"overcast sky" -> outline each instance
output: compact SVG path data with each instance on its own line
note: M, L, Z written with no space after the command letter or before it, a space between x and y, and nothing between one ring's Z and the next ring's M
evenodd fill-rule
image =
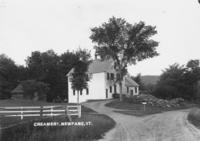
M147 24L154 25L157 27L158 34L153 38L161 43L157 49L160 54L158 57L141 62L134 66L129 67L129 72L133 75L140 73L143 75L160 75L163 69L176 62L182 64L186 63L189 59L200 59L200 5L197 0L0 0L0 54L4 53L13 59L18 64L25 64L25 60L34 50L45 51L52 48L56 53L60 54L69 49L70 50L77 49L78 47L85 48L92 50L94 45L89 38L91 33L90 28L96 26L100 26L103 22L107 22L109 18L113 16L123 18L133 24L142 20Z

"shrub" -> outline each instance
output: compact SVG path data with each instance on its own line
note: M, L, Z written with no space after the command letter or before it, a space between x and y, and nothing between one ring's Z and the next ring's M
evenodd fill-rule
M119 98L119 94L117 93L115 93L111 96L115 99L118 99Z
M46 99L46 95L49 90L49 85L43 82L38 81L34 80L25 80L27 81L22 81L21 83L23 87L24 93L24 98L33 99L35 96L36 93L38 97L38 100L44 100Z

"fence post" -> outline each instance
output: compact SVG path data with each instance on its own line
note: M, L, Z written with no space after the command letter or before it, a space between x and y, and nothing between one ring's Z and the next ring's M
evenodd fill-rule
M81 105L79 105L78 108L78 117L81 118Z
M44 116L43 115L43 106L40 106L40 117Z
M65 116L67 117L68 112L67 109L67 104L65 107Z
M53 112L52 114L53 110L53 106L51 106L51 111L50 109L51 112L50 114L52 118L53 114Z
M21 120L23 120L23 107L21 107Z

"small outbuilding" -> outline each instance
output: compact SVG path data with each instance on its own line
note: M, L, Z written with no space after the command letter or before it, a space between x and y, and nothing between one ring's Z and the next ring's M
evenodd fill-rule
M24 91L22 84L18 84L20 85L17 85L17 87L11 91L12 95L12 99L23 99Z

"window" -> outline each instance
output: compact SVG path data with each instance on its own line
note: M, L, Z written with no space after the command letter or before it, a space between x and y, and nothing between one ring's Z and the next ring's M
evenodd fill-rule
M131 95L133 95L133 90L131 88Z
M136 86L135 88L135 93L137 93L137 89L138 90Z
M73 90L73 95L75 95L75 90Z
M115 74L111 73L111 80L114 80L114 75Z
M118 73L117 72L116 76L119 81L120 78L120 74Z
M106 89L106 98L108 98L108 89Z
M127 87L127 93L129 93L129 87Z
M89 95L89 89L87 87L86 92L86 94Z
M110 93L112 93L112 86L110 86Z
M118 93L116 91L116 85L114 85L114 93Z
M107 80L109 80L109 73L107 73Z
M86 81L89 81L89 74L86 74Z

